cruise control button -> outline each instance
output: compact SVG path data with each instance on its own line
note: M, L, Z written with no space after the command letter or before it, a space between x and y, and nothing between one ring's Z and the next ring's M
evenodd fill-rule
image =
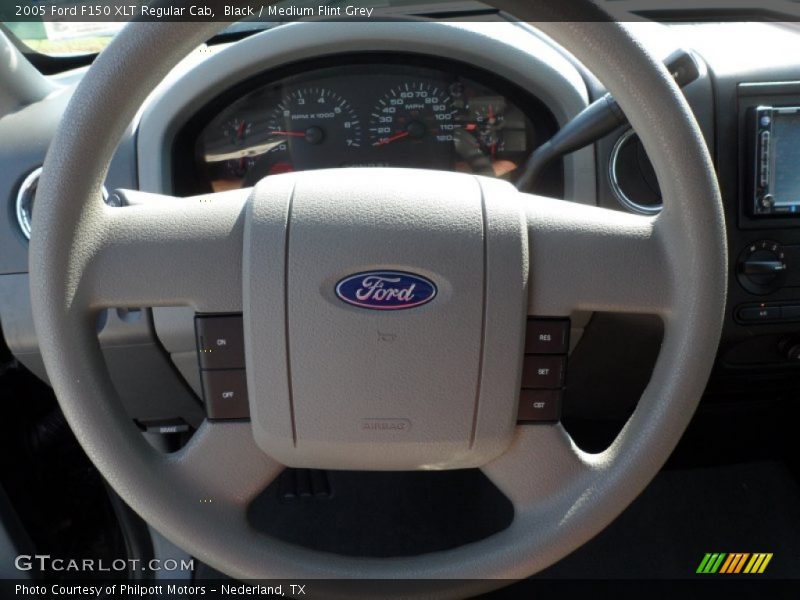
M781 318L781 311L780 307L748 307L740 309L738 313L740 319L744 321L750 321L755 322L772 320Z
M241 316L198 316L195 321L196 325L197 344L201 369L241 369L245 368L243 329L243 320Z
M554 356L543 356L529 355L524 357L522 384L522 388L557 388L562 386L563 380L565 362L565 358Z
M204 398L206 407L206 412L209 419L234 419L249 418L249 410L246 379L246 371L242 370L214 371L205 371L201 372Z
M525 351L526 354L565 354L567 351L567 343L570 324L569 320L543 319L536 319L532 318L527 320Z
M518 421L529 422L553 422L558 421L560 417L561 395L561 390L536 390L524 389L520 392L518 415Z

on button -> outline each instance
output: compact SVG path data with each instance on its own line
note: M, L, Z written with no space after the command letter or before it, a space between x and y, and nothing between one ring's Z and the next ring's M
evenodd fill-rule
M196 323L197 344L201 369L241 369L245 368L243 325L243 320L241 316L197 316Z

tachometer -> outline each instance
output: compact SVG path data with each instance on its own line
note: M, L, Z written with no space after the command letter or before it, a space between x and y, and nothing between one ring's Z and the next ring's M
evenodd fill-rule
M420 145L452 143L454 132L462 126L458 121L458 111L446 89L429 83L419 81L405 83L393 88L378 101L371 111L368 131L371 145L376 148L382 148L391 145Z
M283 97L267 119L264 146L271 163L291 164L298 169L341 166L344 161L342 151L360 147L362 142L362 132L359 118L348 102L330 89L322 87L298 89Z

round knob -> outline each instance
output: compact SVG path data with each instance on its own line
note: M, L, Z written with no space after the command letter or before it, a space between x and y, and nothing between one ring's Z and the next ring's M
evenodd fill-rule
M33 207L40 176L42 171L42 167L38 167L27 175L21 184L17 194L16 205L16 214L19 227L25 238L29 240L31 236L32 218ZM115 201L110 200L107 189L103 185L102 194L105 202L111 206L121 206L121 198L115 194Z
M785 356L788 361L795 362L800 362L800 343L789 344L785 350Z
M781 287L787 268L784 250L777 242L766 240L761 240L750 245L742 252L739 258L737 272L738 279L743 287L752 293L759 294L766 294L775 291Z
M785 361L800 364L800 336L794 334L783 338L778 343L777 351L783 356Z

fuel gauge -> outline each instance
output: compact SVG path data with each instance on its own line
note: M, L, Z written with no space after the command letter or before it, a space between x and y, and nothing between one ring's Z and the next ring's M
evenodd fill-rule
M253 126L251 122L238 118L234 118L224 124L222 133L228 147L230 155L235 155L225 162L226 171L232 176L238 179L243 179L247 172L254 164L256 160L254 156L250 156L242 150L246 147L247 139L251 134Z
M223 136L228 140L231 145L240 146L244 144L246 139L252 132L252 123L240 118L234 118L227 122L226 122L223 128Z

